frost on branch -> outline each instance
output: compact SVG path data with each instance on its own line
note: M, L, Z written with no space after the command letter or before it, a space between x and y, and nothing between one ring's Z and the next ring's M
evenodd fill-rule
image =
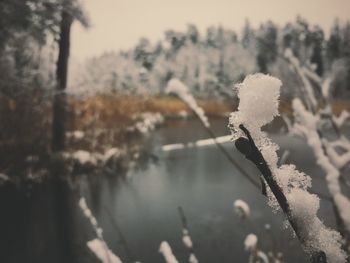
M308 144L314 151L317 162L326 174L326 179L327 185L336 206L347 230L350 231L350 201L342 194L339 181L340 173L336 166L341 167L345 165L347 156L346 154L342 158L332 151L329 143L325 142L323 143L317 131L317 127L316 127L318 118L314 115L306 110L300 100L294 98L293 103L293 107L295 119L294 129L298 129L306 139ZM325 154L323 146L326 148L330 158ZM334 163L331 162L332 158Z
M96 256L98 258L104 263L122 263L122 262L119 257L112 252L104 240L103 235L103 231L98 225L98 223L92 212L88 206L84 197L82 197L79 201L79 206L83 213L86 218L88 219L92 226L97 236L97 238L87 242L88 247Z
M93 240L87 242L87 245L89 248L96 256L102 263L122 263L122 262L119 257L114 254L106 245L104 242L97 238Z
M178 262L175 256L173 255L172 250L168 242L164 241L160 244L159 252L162 253L166 262L167 263L178 263Z
M310 82L308 80L305 75L305 68L302 68L298 59L294 56L293 51L289 48L287 48L284 53L285 58L289 61L301 80L305 89L305 93L307 94L308 102L310 103L309 107L315 108L317 105L317 100Z
M257 244L257 236L254 234L249 234L246 238L244 242L245 250L250 251L250 250L254 250L256 248Z
M184 245L185 245L189 252L189 257L188 261L191 263L197 263L199 262L195 254L194 249L193 243L189 232L187 224L187 220L183 209L180 205L178 208L178 209L182 225L183 229L182 230L182 240Z
M261 74L249 75L238 87L238 96L240 100L238 111L231 114L230 119L230 128L237 147L244 147L239 150L245 154L247 158L254 162L258 167L260 171L264 170L267 173L263 177L270 187L268 189L269 204L274 208L281 208L287 217L302 244L305 251L312 255L320 255L323 251L327 257L327 262L332 263L338 263L345 262L346 256L341 247L341 237L339 233L328 228L318 219L317 214L319 207L319 199L315 194L310 194L307 190L311 185L311 178L305 174L299 171L292 165L285 165L279 166L277 153L278 145L271 141L264 132L261 131L261 127L271 121L278 115L278 101L281 84L282 85L281 81L273 77ZM315 120L308 120L305 125L314 125Z
M245 250L249 251L250 252L249 263L261 262L262 263L269 263L269 261L267 255L262 251L258 249L258 239L256 235L254 234L248 234L244 242Z
M243 124L253 134L258 132L262 126L272 121L274 117L278 115L278 99L280 92L281 81L275 78L261 74L254 74L246 77L242 83L237 85L238 95L240 100L239 104L238 111L231 115L231 122ZM242 134L237 128L232 136L241 136ZM248 87L250 88L243 88Z
M201 107L199 107L191 93L189 91L187 86L179 80L175 78L173 78L168 82L166 90L166 93L171 93L176 95L188 105L196 114L200 119L202 122L206 127L210 127L209 121Z
M234 207L235 211L238 215L238 216L242 218L246 218L249 217L250 213L250 208L248 204L245 201L238 199L234 201Z

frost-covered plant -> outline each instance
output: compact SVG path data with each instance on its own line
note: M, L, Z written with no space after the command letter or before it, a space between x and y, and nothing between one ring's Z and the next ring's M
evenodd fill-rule
M147 134L151 131L152 131L158 126L162 123L164 122L164 117L159 113L145 112L140 114L133 116L133 118L136 122L132 127L128 127L129 132L130 131L137 131L142 134Z
M270 229L270 225L266 223L265 228L272 242L271 243L272 247L270 252L266 254L261 250L258 249L257 243L258 237L254 234L249 234L246 238L244 243L245 245L245 250L249 251L250 255L249 262L261 262L282 263L282 253L277 252L276 248L275 239ZM249 224L249 228L257 232L257 229L255 225L250 216L251 212L250 206L244 201L240 199L234 200L234 211L241 219Z
M269 260L266 254L262 251L258 249L258 239L256 235L254 234L248 234L244 242L245 250L249 252L250 254L248 262L251 263L269 263Z
M334 157L333 163L331 162L331 158L329 158L324 150L323 146L325 145L328 150L328 156L330 153L334 154L325 138L323 142L322 141L317 130L318 117L307 111L299 99L293 99L293 107L295 119L294 129L300 132L300 134L304 135L306 139L309 146L313 149L318 165L323 169L326 174L326 181L334 203L337 207L340 216L344 223L346 229L350 232L350 203L349 199L344 196L341 191L341 187L339 181L340 173L337 166L332 163L339 164L337 165L342 166L335 160L341 161Z
M195 253L193 244L188 227L187 220L183 209L180 205L178 208L178 209L182 225L182 239L183 243L188 250L189 254L189 263L197 263L199 262L197 258Z
M122 263L119 257L118 257L107 247L106 246L105 242L100 240L100 239L97 238L87 242L87 245L89 248L97 257L102 263Z
M239 170L240 174L250 181L254 186L258 187L257 182L240 166L238 162L234 160L230 154L221 144L222 141L218 140L214 133L210 127L209 121L202 108L198 106L193 96L189 91L188 87L179 80L174 78L175 79L170 80L167 85L166 92L169 93L175 94L189 106L201 122L204 127L208 133L212 138L212 139L215 144L219 149L231 163L234 166ZM182 148L177 145L176 144L175 148ZM208 141L201 142L205 144ZM171 149L175 146L170 146Z
M103 232L102 228L100 228L96 219L88 206L84 197L82 197L79 201L79 206L87 219L88 219L92 226L94 231L95 231L97 238L87 242L87 245L92 252L104 263L122 263L122 262L118 256L117 256L110 250L103 237Z
M177 96L187 104L199 118L204 125L207 129L210 125L207 117L204 112L204 110L200 107L198 105L191 93L189 91L186 85L182 83L179 79L173 78L168 83L166 89L166 93L173 94L177 95Z
M178 263L178 261L174 255L170 246L168 242L164 241L160 244L159 251L161 253L162 253L166 262L167 263Z
M331 196L330 200L333 204L335 216L337 219L339 231L349 244L350 236L350 201L346 196L342 194L340 181L342 175L341 173L343 168L350 163L350 142L348 138L342 134L341 128L348 118L350 114L346 111L342 112L339 117L333 115L329 98L332 82L331 76L323 79L306 66L302 66L291 50L287 49L285 55L288 60L297 73L299 78L303 80L301 88L305 88L309 91L305 93L305 99L307 107L306 109L300 99L294 99L293 103L294 119L294 126L289 125L289 128L292 133L305 137L309 145L314 152L317 162L326 174L326 182ZM328 122L333 129L337 138L330 141L324 134L323 129ZM317 101L322 101L324 106L318 107ZM315 101L312 108L307 101ZM349 186L348 182L345 180L345 186ZM318 98L314 95L317 93L320 95ZM315 85L311 85L311 80Z
M244 201L240 199L238 199L234 201L234 209L238 216L244 219L244 218L248 218L250 215L250 208L248 204Z
M278 157L276 152L279 148L260 128L273 120L273 118L279 114L278 109L281 81L273 77L261 74L248 75L243 82L237 86L239 100L240 99L238 111L232 113L230 117L230 128L232 132L233 139L238 150L244 154L246 158L252 161L257 167L263 175L263 182L269 186L266 189L270 204L274 210L281 209L284 213L305 251L310 254L313 262L321 262L327 258L327 262L332 263L346 262L346 254L341 248L341 237L339 233L326 227L317 216L317 212L319 208L319 199L316 195L308 193L308 190L311 186L311 178L305 174L297 170L294 165L278 165Z

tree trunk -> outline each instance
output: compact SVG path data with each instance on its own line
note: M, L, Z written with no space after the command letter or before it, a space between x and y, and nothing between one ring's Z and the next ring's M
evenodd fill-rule
M53 111L52 138L52 150L55 152L64 150L65 140L66 102L66 96L65 91L67 84L68 69L68 65L70 46L70 35L71 27L73 19L69 11L65 7L62 12L62 16L60 26L59 53L57 62L56 77L57 82L56 91L54 97Z

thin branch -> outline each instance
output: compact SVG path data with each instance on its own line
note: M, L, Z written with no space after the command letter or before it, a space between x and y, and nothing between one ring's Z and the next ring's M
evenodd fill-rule
M115 218L113 216L109 209L105 206L104 208L110 220L113 227L119 236L121 244L123 245L127 259L128 262L135 262L134 257L129 247L126 239L120 228L117 223Z
M194 111L193 111L200 121L200 122L204 128L213 140L214 140L215 144L218 148L224 155L231 164L236 167L239 172L251 183L258 189L260 190L261 188L260 184L248 173L244 170L242 166L236 161L226 149L225 147L216 140L216 136L213 131L202 122L200 116Z

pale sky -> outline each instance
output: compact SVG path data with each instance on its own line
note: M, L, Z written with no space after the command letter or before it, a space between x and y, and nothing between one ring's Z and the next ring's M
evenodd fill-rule
M337 16L342 21L350 19L350 0L83 0L92 25L89 29L85 30L77 23L73 24L72 35L72 57L80 60L112 50L116 51L133 47L141 37L147 37L153 42L163 39L164 31L168 29L185 30L187 23L193 23L198 27L201 33L204 33L206 28L211 25L222 25L240 32L246 18L248 18L253 26L257 26L261 23L269 19L280 25L284 25L287 21L294 21L298 14L304 17L312 24L319 24L328 32Z

